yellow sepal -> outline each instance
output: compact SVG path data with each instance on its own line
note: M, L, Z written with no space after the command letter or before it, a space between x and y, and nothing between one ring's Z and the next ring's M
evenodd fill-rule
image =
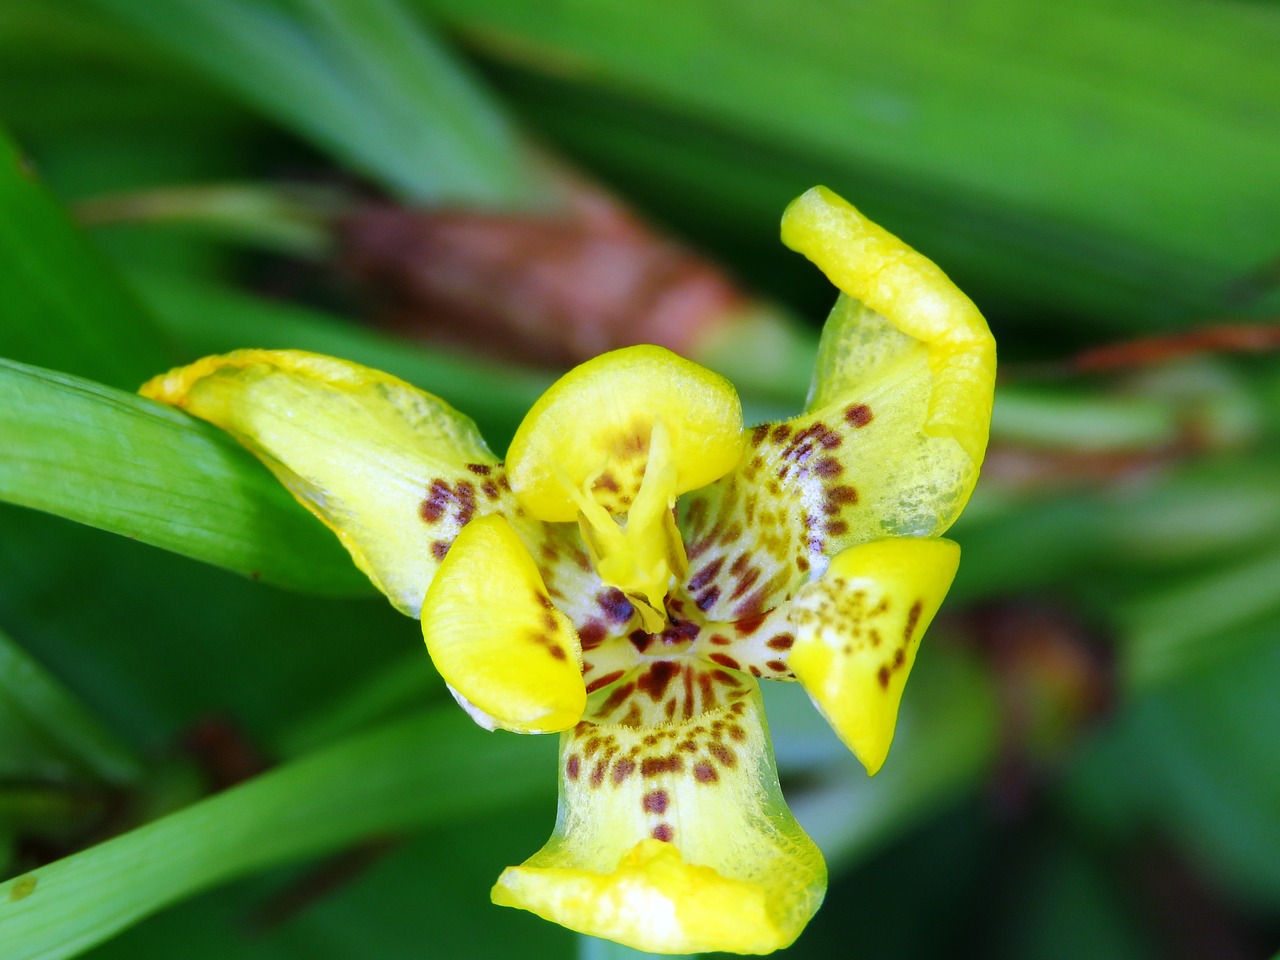
M885 761L892 741L902 694L923 634L936 613L956 573L959 559L959 545L944 539L900 538L871 542L850 548L835 556L824 576L799 592L789 613L796 637L788 659L789 666L828 722L871 774L876 773Z
M241 350L222 356L211 356L153 379L140 389L142 396L178 407L227 431L256 455L306 508L335 532L356 563L402 612L416 617L435 568L457 532L473 515L497 508L510 495L499 486L496 462L471 421L440 399L389 375L346 361L298 351Z
M782 217L782 242L811 259L838 288L888 320L905 335L926 345L934 380L925 427L929 435L954 437L977 467L983 461L991 413L995 368L995 344L985 321L974 305L933 262L863 216L851 205L825 187L814 187L791 203ZM816 383L811 409L824 405L858 375L859 360L847 356L839 369L828 371L827 382Z
M821 854L793 817L781 796L757 683L747 674L685 664L667 673L675 720L639 725L586 720L562 736L560 808L556 829L548 843L524 864L504 871L493 891L494 903L525 909L574 930L611 939L641 950L669 953L716 951L768 953L791 944L823 900L827 872ZM629 713L624 704L612 703L632 688L648 709L657 709L641 673L598 695L618 716ZM688 670L688 690L710 689L714 707L694 710L683 676Z
M974 489L987 443L994 386L995 352L993 339L977 309L934 264L865 218L835 194L819 186L794 201L783 216L783 241L809 257L842 291L823 330L806 412L788 421L754 428L738 465L718 481L681 499L681 526L691 559L687 584L709 619L734 620L786 603L832 557L857 544L893 537L939 537L958 518Z
M433 662L454 693L502 728L525 733L562 731L577 723L586 705L579 639L568 618L553 605L533 559L509 524L497 514L475 519L460 532L436 574L423 602L421 616L424 638Z
M716 480L737 462L742 446L741 406L735 390L726 379L659 346L639 345L605 353L571 370L553 385L528 412L509 448L507 463L513 491L532 516L545 521L561 522L577 520L580 507L575 493L586 487L592 498L614 516L625 513L641 488L655 423L661 421L667 432L674 472L670 490L674 496Z

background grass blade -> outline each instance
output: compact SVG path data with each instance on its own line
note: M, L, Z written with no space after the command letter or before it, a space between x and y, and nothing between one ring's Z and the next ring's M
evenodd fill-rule
M449 49L443 46L396 0L224 0L218 3L179 0L158 4L145 0L94 0L148 37L215 79L282 124L306 136L408 200L498 206L529 204L541 197L541 186L505 117Z
M324 593L354 594L371 589L336 542L246 451L220 431L142 398L71 376L0 360L0 433L6 440L0 464L0 499L53 513L284 586Z
M1280 20L1264 5L1158 5L1096 0L1048 24L1035 0L1015 0L958 8L941 0L836 4L813 0L784 4L695 0L665 9L662 18L623 0L561 3L552 17L536 6L493 0L417 0L492 60L516 69L499 86L535 125L620 178L638 182L644 198L698 230L757 237L773 211L816 176L853 198L872 216L945 265L980 303L1029 305L1099 317L1130 327L1196 319L1197 312L1227 309L1247 278L1278 255L1273 226L1280 214L1273 157L1280 124Z
M347 741L203 801L146 826L0 885L0 943L4 943L6 960L53 960L74 955L163 907L213 884L276 864L324 852L376 834L493 811L550 788L554 773L555 739L488 735L450 705Z
M22 775L40 780L61 779L87 774L114 785L123 785L138 779L142 766L131 750L58 680L5 633L0 630L0 779ZM34 755L36 767L16 762L25 755Z
M1125 681L1141 691L1203 667L1204 663L1229 656L1257 641L1249 628L1262 619L1262 641L1275 636L1276 613L1280 611L1280 551L1270 549L1212 572L1171 586L1164 584L1150 594L1129 600L1118 614L1128 636L1128 647L1124 650L1121 669Z
M169 355L158 332L149 322L142 309L109 268L105 260L75 228L58 202L45 191L14 145L0 129L0 292L0 356L57 368L117 386L133 387L155 371L169 365Z
M308 308L258 298L207 283L193 282L174 277L150 275L136 278L137 289L166 331L190 347L190 359L243 347L304 349L349 359L391 373L442 397L477 422L493 449L500 452L525 413L555 378L552 374L492 361L488 362L407 344Z

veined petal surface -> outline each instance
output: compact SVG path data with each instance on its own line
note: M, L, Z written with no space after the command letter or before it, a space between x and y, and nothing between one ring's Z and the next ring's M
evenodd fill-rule
M855 208L824 187L815 187L793 202L783 216L783 242L812 260L843 293L824 329L807 414L832 419L839 413L854 426L866 417L849 460L898 457L896 476L877 485L887 489L916 488L899 496L900 504L883 495L877 502L887 510L885 532L901 535L939 535L950 525L968 500L985 454L993 400L996 359L994 339L977 308L930 260L860 214ZM880 435L900 430L909 434L895 443ZM931 526L923 517L931 509L938 517Z
M511 499L499 467L471 421L438 398L392 376L353 363L299 351L244 350L207 358L150 380L140 391L146 397L176 406L229 432L263 461L299 501L335 532L360 568L400 611L417 618L428 583L460 528L474 516L494 510Z
M821 902L827 881L821 854L792 817L781 796L757 684L750 675L674 661L661 691L647 690L629 681L594 698L586 720L562 736L560 810L555 832L545 847L521 866L505 870L492 893L497 904L520 907L578 931L611 939L642 950L669 953L712 951L767 953L791 944ZM663 719L633 725L608 718L635 713L616 702L624 689ZM673 720L663 707L670 694L678 701Z
M790 668L834 730L873 775L886 759L893 736L901 697L923 635L937 611L956 573L960 548L950 540L928 538L898 538L867 543L847 549L835 557L824 577L801 590L790 607L790 619L795 628L795 641L788 656Z

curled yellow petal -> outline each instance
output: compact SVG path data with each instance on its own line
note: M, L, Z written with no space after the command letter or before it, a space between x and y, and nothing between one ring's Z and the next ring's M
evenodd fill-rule
M575 492L586 488L592 499L613 515L625 513L639 492L645 475L655 423L661 422L666 431L673 474L670 485L673 496L706 484L728 471L737 460L742 444L741 406L733 386L722 377L663 348L644 344L606 353L573 369L553 385L530 410L513 439L506 459L513 489L530 514L544 521L574 521L581 509Z
M299 351L244 350L207 358L152 379L139 390L144 396L178 407L227 431L262 460L299 501L335 532L362 571L406 614L417 617L427 585L458 530L475 515L492 510L509 498L499 467L471 421L438 398L392 376L353 363Z
M534 561L513 529L500 515L490 515L473 520L460 532L428 588L421 612L423 634L429 653L443 678L472 714L492 718L494 725L519 732L549 732L565 730L579 721L586 704L579 640L570 620L553 605Z
M983 460L990 418L995 367L995 345L986 323L972 302L930 260L863 216L851 205L825 187L814 187L791 203L783 217L782 241L811 259L839 289L888 320L902 333L926 346L934 380L925 426L929 435L953 437L977 465ZM830 357L831 370L819 369L811 410L843 391L846 383L856 379L868 360L846 355Z
M688 586L711 619L732 619L758 613L788 601L806 582L825 571L829 558L854 545L890 537L937 537L957 519L972 493L986 448L994 386L995 352L993 339L977 309L933 263L870 221L830 191L819 186L790 205L783 219L783 241L812 259L842 291L824 327L807 411L790 421L754 427L738 464L718 481L681 499L681 525L689 558Z
M825 890L826 870L820 853L796 822L782 799L757 685L749 675L690 662L666 661L652 664L605 692L589 717L658 713L673 719L640 724L587 719L562 736L560 810L555 832L545 847L521 866L506 869L492 892L495 903L523 908L570 928L648 951L678 953L710 951L768 953L791 944L820 904ZM626 698L636 697L638 710L627 709ZM676 704L670 714L659 704Z
M847 549L835 557L825 575L799 592L789 613L796 637L789 655L789 666L833 728L872 775L882 766L891 745L902 693L922 636L937 611L956 573L960 548L950 540L903 538L872 542Z

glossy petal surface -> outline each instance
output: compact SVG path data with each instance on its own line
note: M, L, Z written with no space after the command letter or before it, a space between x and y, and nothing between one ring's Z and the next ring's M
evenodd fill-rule
M668 434L674 475L669 487L675 496L710 482L729 470L737 460L742 444L741 406L733 386L722 377L663 348L647 345L616 350L579 365L554 384L526 415L509 448L507 463L513 488L531 515L545 521L576 521L580 505L570 492L587 486L592 497L612 515L626 513L641 488L655 422L662 422Z
M807 411L788 422L755 427L738 465L721 480L682 499L682 523L690 562L689 582L696 583L714 570L722 588L706 613L716 619L733 619L785 603L811 578L822 574L830 558L850 546L890 536L938 536L948 528L969 500L985 450L994 387L995 345L980 314L935 265L868 220L830 191L817 187L793 203L783 219L783 240L813 260L842 291L824 329Z
M855 208L825 187L815 187L794 201L783 215L782 242L811 259L842 292L879 314L904 335L926 346L932 381L923 432L932 437L952 437L977 465L982 461L988 436L995 368L995 344L986 323L974 305L933 262L860 214ZM856 350L866 339L850 340L837 329L819 358L810 410L828 406L867 380L869 368L885 362L878 348L861 357Z

